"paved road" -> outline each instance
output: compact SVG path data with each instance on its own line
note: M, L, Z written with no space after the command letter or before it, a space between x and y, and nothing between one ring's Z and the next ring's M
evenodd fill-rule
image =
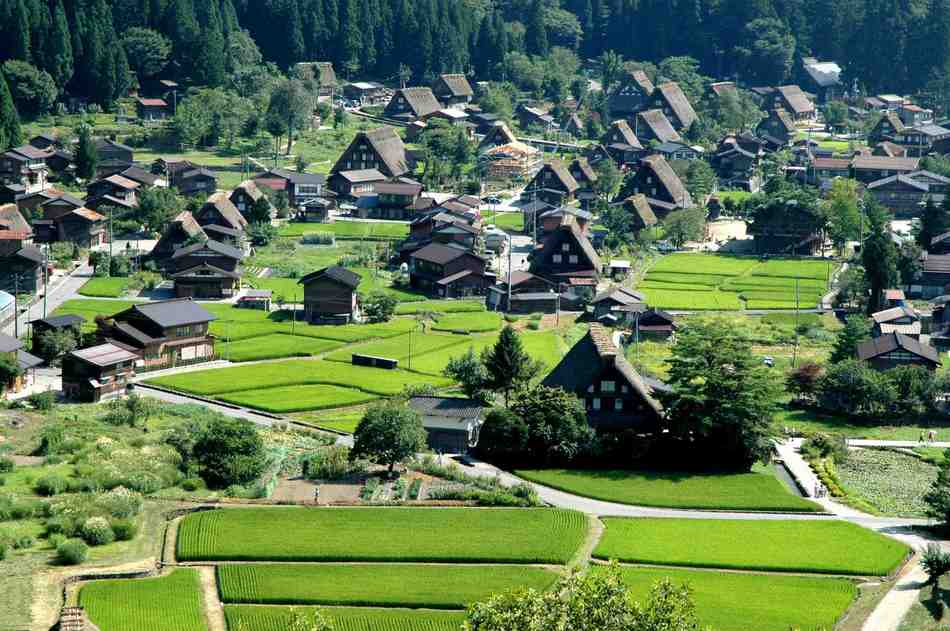
M950 448L950 441L920 442L914 441L880 440L848 439L847 442L850 447L879 447L902 448L932 447L939 448Z
M50 279L49 292L46 298L46 314L50 314L65 301L78 296L78 291L92 275L93 271L89 265L82 265L71 274L67 276L61 276ZM19 335L22 337L26 335L28 321L43 317L43 298L31 305L29 309L19 316ZM9 325L2 331L9 335L13 335L15 330L12 320Z

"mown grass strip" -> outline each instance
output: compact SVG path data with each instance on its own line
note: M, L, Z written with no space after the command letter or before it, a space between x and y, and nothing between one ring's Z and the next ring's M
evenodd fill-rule
M250 604L329 605L446 609L462 609L470 603L485 599L493 594L516 588L549 589L557 579L557 573L537 567L501 565L465 566L410 564L357 564L353 565L321 564L312 565L304 564L226 564L218 566L217 575L222 600L227 603Z
M910 550L905 544L850 523L830 520L744 520L642 519L606 518L604 535L594 552L595 558L619 560L623 562L692 567L874 576L885 576L897 567Z
M686 584L690 587L700 623L718 631L774 631L832 629L853 601L858 591L854 581L847 579L819 577L783 576L665 568L625 567L621 571L633 598L641 602L647 599L653 584L667 577L677 585Z
M606 501L635 505L667 508L760 511L820 512L822 508L815 503L793 495L769 468L762 467L753 472L737 474L710 474L655 472L620 470L574 470L558 469L536 470L517 470L516 474L531 481L575 494Z
M321 509L281 508L219 510L189 515L181 521L177 543L177 557L184 562L202 560L313 561L539 563L565 564L582 542L588 527L586 516L578 512L550 509L392 508L343 508ZM292 536L275 536L275 533L292 533Z
M270 334L229 343L218 343L217 350L219 356L234 362L256 361L260 360L312 356L331 351L342 347L345 343L324 339L282 334Z
M332 622L335 631L459 631L465 618L464 612L398 609L346 607L322 607L318 610ZM243 629L247 631L285 631L290 628L292 607L268 607L241 605L226 605L224 608L228 629ZM297 612L305 617L314 608L296 607Z
M318 384L267 388L258 390L250 390L225 394L218 397L222 401L279 414L315 410L322 410L364 404L379 399L379 395L369 394L356 389L330 385Z
M176 569L167 576L147 579L122 579L94 581L83 586L79 594L79 605L85 609L91 621L102 631L140 631L145 628L151 631L206 631L206 625L201 606L201 590L197 571L192 569Z

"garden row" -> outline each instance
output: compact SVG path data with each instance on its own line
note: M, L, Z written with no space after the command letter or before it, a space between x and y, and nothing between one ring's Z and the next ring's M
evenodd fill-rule
M650 304L658 308L679 310L793 309L797 307L808 309L816 307L827 288L835 264L823 260L777 259L761 260L757 258L707 254L671 254L660 259L648 273L639 287L645 293Z

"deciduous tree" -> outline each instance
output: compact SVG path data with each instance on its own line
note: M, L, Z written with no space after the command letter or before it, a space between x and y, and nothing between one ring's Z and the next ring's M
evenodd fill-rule
M354 446L351 452L351 458L365 457L388 466L388 470L391 475L397 463L414 455L426 447L426 433L419 414L411 408L397 403L390 402L375 405L368 409L359 423L354 434Z

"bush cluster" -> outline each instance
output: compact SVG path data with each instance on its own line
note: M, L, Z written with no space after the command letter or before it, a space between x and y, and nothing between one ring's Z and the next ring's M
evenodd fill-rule
M69 540L60 544L57 548L57 558L60 563L64 565L76 565L80 564L86 560L88 556L88 547L82 540Z
M82 527L81 532L82 539L89 545L94 546L105 545L111 543L115 540L115 535L108 520L102 517L91 517L85 521Z

